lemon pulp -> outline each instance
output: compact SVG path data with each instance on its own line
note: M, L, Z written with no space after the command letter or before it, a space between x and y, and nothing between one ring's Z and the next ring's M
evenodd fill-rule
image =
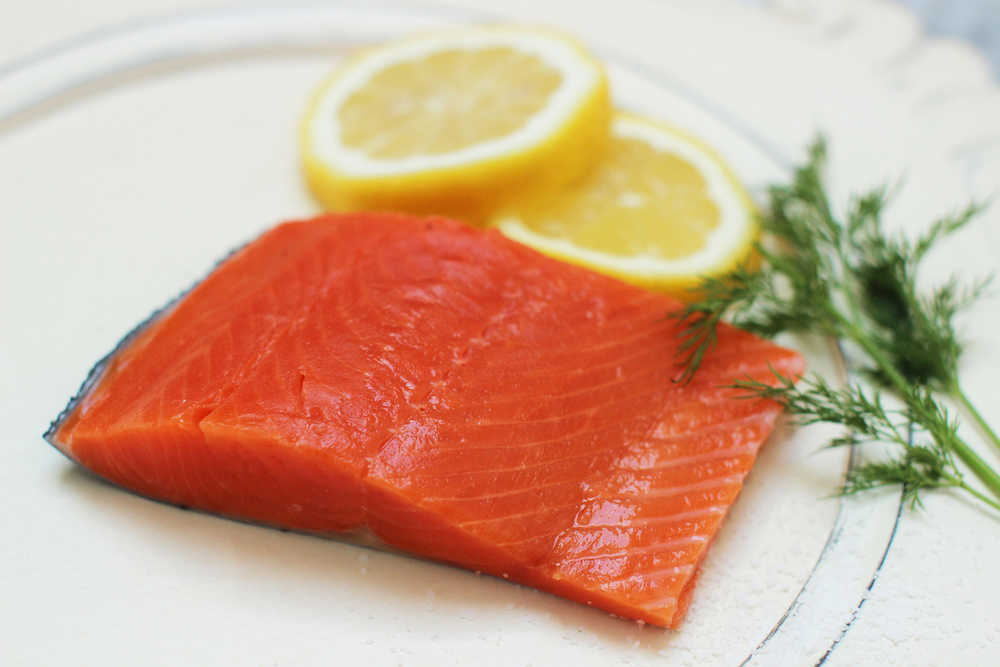
M430 54L417 60L395 64L380 71L362 88L350 95L338 111L342 144L372 157L384 159L452 153L466 147L509 135L542 110L562 80L561 73L532 54L521 53L507 47L493 47L475 51L447 50ZM469 86L473 82L491 81L489 86ZM372 109L381 109L381 114L373 116Z
M757 229L749 196L722 160L712 149L677 128L629 114L618 114L613 122L611 139L601 160L570 187L520 198L494 218L493 223L509 236L555 256L644 285L672 289L695 285L703 276L724 273L748 255Z
M588 170L608 139L610 104L606 76L601 65L572 41L546 31L506 28L471 28L442 32L392 44L360 54L343 64L318 90L303 119L300 140L305 175L311 191L325 207L338 210L383 209L452 215L477 223L517 194L565 185Z

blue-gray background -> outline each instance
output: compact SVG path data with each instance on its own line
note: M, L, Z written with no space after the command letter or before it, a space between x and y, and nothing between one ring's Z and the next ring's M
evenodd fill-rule
M1000 80L1000 0L892 0L912 9L921 19L925 30L930 35L951 37L964 40L978 46L991 63L995 78ZM742 0L750 4L767 5L767 0Z
M978 46L992 63L994 76L1000 79L1000 0L896 0L912 9L921 17L926 30L929 34L955 37L964 39Z

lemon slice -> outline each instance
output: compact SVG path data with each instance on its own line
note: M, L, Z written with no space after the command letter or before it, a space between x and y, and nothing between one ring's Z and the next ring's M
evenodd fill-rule
M699 283L702 277L724 273L748 257L758 229L750 197L719 156L710 147L679 129L630 114L617 113L612 122L610 143L598 164L569 188L520 198L497 215L492 223L508 236L558 258L583 265L633 283L678 293Z
M458 215L479 219L516 192L558 187L579 177L593 162L607 140L610 118L608 83L602 66L571 40L540 30L505 28L468 28L436 33L363 52L340 67L317 91L302 122L300 139L305 176L312 191L322 204L331 209L390 209Z

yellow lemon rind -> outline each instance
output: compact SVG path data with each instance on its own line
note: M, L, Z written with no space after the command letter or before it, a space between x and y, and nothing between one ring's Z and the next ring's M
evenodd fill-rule
M681 294L700 285L704 278L723 275L743 264L752 264L752 249L759 232L759 224L754 204L739 180L717 152L707 144L684 130L665 122L655 121L627 112L615 112L613 124L621 121L646 127L684 141L708 158L719 171L728 189L738 198L744 217L736 235L732 237L725 252L713 262L696 267L680 269L681 262L659 258L639 257L625 257L575 245L563 239L549 237L532 230L515 217L505 213L492 219L490 223L511 238L561 260L582 265L631 283L658 290Z
M602 66L572 40L546 31L531 29L532 33L548 39L559 39L576 51L581 63L593 69L593 82L577 102L568 117L552 132L520 150L454 165L412 172L359 175L347 172L322 159L313 148L312 124L321 101L331 86L374 51L370 50L358 54L340 66L322 83L314 94L300 125L299 140L303 171L310 190L324 207L331 210L403 210L418 213L433 213L461 217L472 222L481 222L504 201L524 192L559 187L579 177L592 163L607 141L612 112L607 76ZM415 39L434 39L432 35Z

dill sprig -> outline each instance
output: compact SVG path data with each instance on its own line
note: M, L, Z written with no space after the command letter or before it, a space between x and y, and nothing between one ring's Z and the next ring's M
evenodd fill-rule
M975 408L959 384L958 363L963 348L954 323L956 315L982 295L989 283L989 277L964 286L954 277L923 293L917 288L917 274L922 260L940 241L964 228L983 208L977 204L934 222L916 239L886 232L881 218L888 201L888 189L879 188L851 200L842 219L835 214L822 180L827 147L821 138L810 145L807 162L795 170L790 182L768 188L769 205L760 220L767 242L755 246L762 265L756 272L742 267L726 275L707 279L698 289L699 299L676 315L680 320L682 381L689 381L715 342L717 325L724 320L768 338L783 332L812 332L846 341L861 354L848 355L873 386L867 390L857 383L838 389L815 375L796 382L775 372L775 383L768 384L747 380L735 384L749 395L776 399L803 423L830 422L846 426L847 433L829 444L839 446L874 442L894 444L893 457L854 468L841 491L848 494L888 485L901 485L912 505L919 504L921 490L945 487L958 488L1000 510L1000 477L958 434L958 423L937 398L942 395L955 399L967 410L986 437L1000 449L1000 438ZM966 483L954 457L961 459L980 479L995 498L988 497ZM887 410L881 391L895 394L901 407Z
M857 383L836 389L821 377L813 375L798 382L775 371L776 383L770 384L751 379L737 381L732 386L745 392L744 396L750 398L762 397L778 401L803 425L821 422L838 424L846 427L845 433L828 442L829 447L850 446L871 443L890 443L897 446L899 453L895 458L867 463L849 470L842 493L849 494L891 485L902 485L905 499L913 506L921 505L919 493L927 488L957 487L998 510L1000 504L967 485L951 453L958 438L957 422L926 388L912 387L901 409L887 409L880 391L867 391Z

